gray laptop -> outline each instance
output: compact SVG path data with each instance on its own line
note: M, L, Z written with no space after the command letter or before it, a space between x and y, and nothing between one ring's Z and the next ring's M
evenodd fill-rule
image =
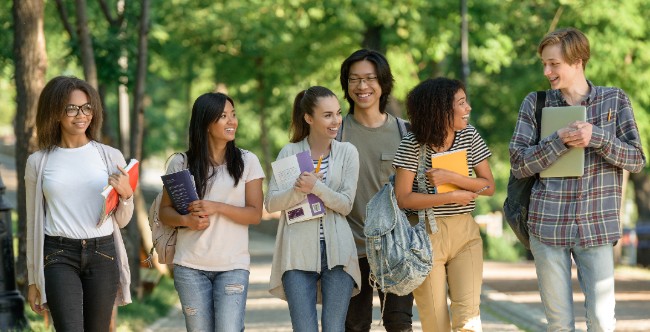
M547 137L559 129L567 126L574 121L586 121L586 106L567 106L565 107L546 107L542 109L541 138ZM555 177L579 177L584 175L584 148L580 148L572 147L568 152L561 156L548 168L540 172L540 177L544 178Z

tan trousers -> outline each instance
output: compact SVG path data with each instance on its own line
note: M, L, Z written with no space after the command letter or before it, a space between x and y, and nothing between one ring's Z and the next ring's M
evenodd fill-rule
M470 214L464 214L448 217L436 217L439 232L435 234L429 234L434 255L434 262L432 270L423 283L413 293L424 332L468 331L482 331L479 306L482 281L483 261L482 241L480 236L479 227ZM450 315L447 304L447 294L450 298L451 324L450 326Z

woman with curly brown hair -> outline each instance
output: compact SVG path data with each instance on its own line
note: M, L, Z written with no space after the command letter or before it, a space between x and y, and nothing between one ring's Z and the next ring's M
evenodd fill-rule
M25 173L27 215L27 268L29 281L28 300L33 311L40 314L49 309L56 331L108 331L113 306L130 303L130 274L126 252L119 229L129 224L133 210L133 194L126 171L122 168L127 164L120 151L95 141L102 124L102 106L98 92L85 81L72 77L58 76L48 82L40 95L36 117L37 137L40 150L28 157ZM112 185L120 196L116 211L107 218L101 218L104 199L100 193L107 184Z
M393 165L396 169L395 191L399 206L412 213L416 210L433 207L436 218L427 224L434 255L434 262L432 270L421 286L413 292L424 331L481 331L480 314L479 310L483 260L482 255L482 242L478 227L471 214L475 206L474 200L479 194L489 196L494 193L494 180L487 158L492 154L475 128L468 123L471 110L462 81L444 78L437 78L423 81L409 93L407 99L407 109L411 124L411 132L404 137L396 154ZM437 168L431 168L432 155L466 149L467 157L468 176ZM416 178L421 144L425 145L427 194L419 193ZM442 193L437 190L443 184L455 185L458 189ZM447 305L447 293L451 301L451 325Z

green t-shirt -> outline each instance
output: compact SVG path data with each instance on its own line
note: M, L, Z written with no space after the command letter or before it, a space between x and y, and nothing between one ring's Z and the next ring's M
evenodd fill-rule
M355 199L352 210L347 218L353 233L359 257L366 257L365 238L363 231L367 203L388 181L389 176L395 172L392 166L393 159L401 141L400 133L396 117L388 114L387 120L382 126L375 128L369 128L362 125L355 120L351 113L344 118L342 141L350 142L357 148L359 155L360 171Z

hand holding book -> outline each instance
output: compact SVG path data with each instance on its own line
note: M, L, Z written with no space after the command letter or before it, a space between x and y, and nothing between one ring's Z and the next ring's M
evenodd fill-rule
M432 169L427 171L427 176L431 185L436 187L436 193L444 193L460 189L459 187L449 182L449 175L451 172L465 176L469 176L469 170L467 160L467 150L461 149L462 150L457 150L440 153L432 154Z
M135 159L131 159L126 167L123 168L119 166L118 167L121 173L111 174L108 180L108 184L101 193L104 198L104 204L100 220L97 225L98 228L117 208L120 196L128 198L132 195L137 185L139 178L139 162Z

